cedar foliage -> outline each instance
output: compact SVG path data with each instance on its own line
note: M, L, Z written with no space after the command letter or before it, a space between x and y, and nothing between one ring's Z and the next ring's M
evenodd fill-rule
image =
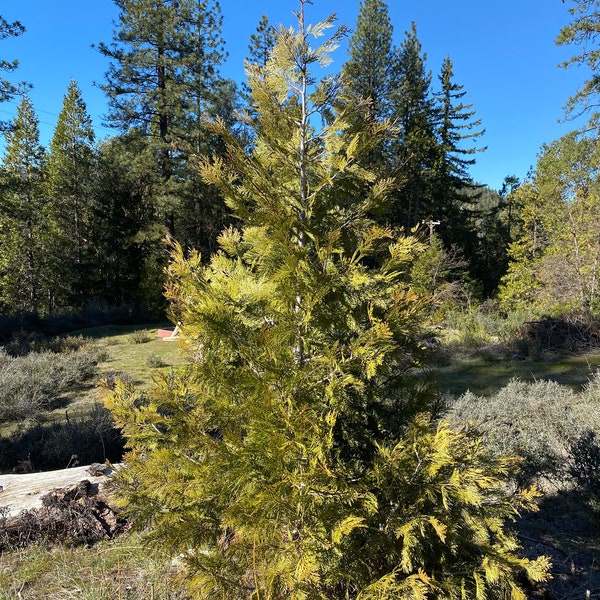
M334 18L315 25L305 24L304 9L309 0L300 0L299 29L280 29L276 46L266 66L251 65L249 75L256 118L256 145L250 157L233 134L217 121L213 127L227 141L227 159L201 162L203 177L219 187L242 227L222 232L219 252L204 266L197 253L186 254L174 242L167 293L175 318L181 319L184 345L191 361L187 374L164 376L146 397L122 382L107 401L131 448L117 477L123 500L139 526L147 526L149 541L182 556L193 595L200 598L500 598L525 598L514 578L523 569L532 579L544 579L547 561L518 559L516 538L505 527L504 520L533 505L535 490L507 496L503 482L515 461L486 457L479 439L432 420L436 400L414 374L421 356L418 340L427 303L411 290L408 272L422 248L417 240L377 226L369 216L377 204L386 202L394 182L377 180L357 159L379 141L384 125L347 135L353 116L343 112L328 120L319 118L325 109L331 117L329 81L317 81L312 70L329 62L330 54L346 31L342 27L322 42ZM313 49L311 37L322 45Z

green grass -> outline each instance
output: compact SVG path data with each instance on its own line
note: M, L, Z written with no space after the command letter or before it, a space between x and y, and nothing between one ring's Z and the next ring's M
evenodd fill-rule
M39 416L41 422L65 422L67 413L70 418L82 418L87 416L96 404L102 404L104 392L98 384L104 378L122 377L132 382L138 389L145 390L151 387L157 372L175 369L185 364L186 360L179 348L179 341L165 341L158 336L158 327L167 328L168 324L149 324L124 326L112 325L102 326L80 330L69 334L71 336L82 336L96 347L101 357L97 376L85 383L74 387L62 394L61 407ZM23 422L8 421L0 423L0 436L7 436L23 427Z
M152 554L142 544L137 534L131 534L112 541L96 544L91 552L87 547L70 548L66 546L55 546L35 545L23 550L0 554L0 600L11 600L24 597L28 600L61 600L65 598L83 598L87 600L124 600L161 599L182 600L187 599L178 580L178 573L169 556Z
M489 396L508 384L510 380L515 378L530 382L543 379L554 381L578 391L588 382L590 378L600 367L600 352L577 355L545 357L544 360L526 360L496 358L492 359L479 356L467 358L453 357L451 365L437 370L436 377L439 381L443 392L454 395L460 395L469 390L476 395Z
M158 369L148 364L153 362L149 357L157 357L162 365L158 370L167 370L181 366L186 362L181 352L177 341L166 341L158 336L158 325L132 326L113 326L99 327L81 331L77 333L96 340L98 347L106 353L107 358L101 362L99 366L101 373L120 372L127 374L136 386L145 389L152 385L152 376Z
M165 341L158 336L158 328L166 328L168 324L130 325L125 326L111 325L96 327L74 332L70 335L81 335L86 338L92 340L102 355L97 379L89 385L72 391L69 400L69 409L73 415L85 414L87 408L102 400L102 391L96 384L104 378L116 376L126 378L141 390L149 389L152 385L157 372L178 368L186 363L185 357L180 350L178 341ZM50 418L61 417L51 414Z

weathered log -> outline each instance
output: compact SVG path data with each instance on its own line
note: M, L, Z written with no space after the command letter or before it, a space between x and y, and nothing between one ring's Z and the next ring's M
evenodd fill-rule
M111 539L130 529L128 523L120 517L117 510L108 503L107 499L97 494L97 487L88 480L83 480L70 486L53 490L42 498L42 507L23 511L16 516L0 518L0 550L26 546L32 543L42 541L49 543L65 543L74 545L94 543L103 539Z

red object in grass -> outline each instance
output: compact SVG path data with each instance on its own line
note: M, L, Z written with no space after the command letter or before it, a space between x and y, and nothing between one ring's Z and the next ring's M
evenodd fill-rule
M164 340L172 340L177 338L179 331L179 325L173 329L158 329L158 336L160 337Z

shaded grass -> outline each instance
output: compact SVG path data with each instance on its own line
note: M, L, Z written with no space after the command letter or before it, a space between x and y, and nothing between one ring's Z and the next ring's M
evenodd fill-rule
M451 365L435 370L435 376L440 384L443 393L451 394L457 396L469 391L480 396L489 396L508 384L513 378L528 382L548 380L567 386L576 391L580 391L600 367L600 351L576 355L548 356L541 360L501 358L491 359L485 356L463 357L453 357Z

